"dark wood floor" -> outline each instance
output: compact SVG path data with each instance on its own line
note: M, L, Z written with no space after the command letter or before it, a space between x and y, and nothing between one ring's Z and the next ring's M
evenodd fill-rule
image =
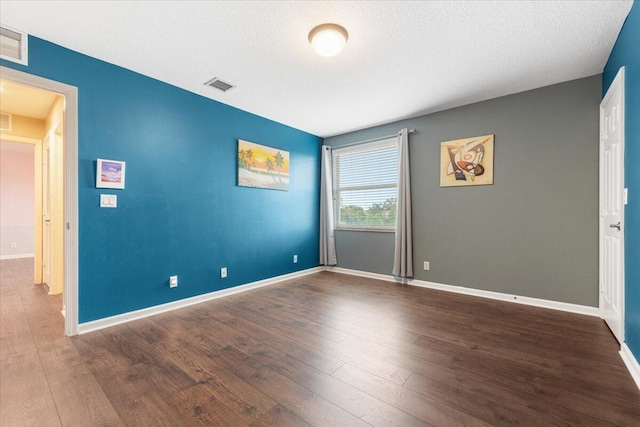
M454 426L521 425L640 426L640 393L620 359L617 344L601 319L330 273L317 274L76 337L64 338L60 297L51 297L31 281L32 267L29 260L1 261L1 425L114 425L343 426Z

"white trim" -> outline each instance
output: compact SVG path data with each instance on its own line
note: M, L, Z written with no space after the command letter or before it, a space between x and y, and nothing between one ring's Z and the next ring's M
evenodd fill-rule
M84 323L78 324L78 333L82 334L140 319L212 300L274 284L322 271L324 271L323 267L312 268L278 276L204 294L150 307Z
M65 311L65 335L70 336L79 334L78 321L79 306L78 301L78 230L79 217L78 212L79 201L78 194L78 88L65 85L67 89L64 101L64 134L63 138L65 151L64 156L64 164L65 168L64 175L65 197L64 204L66 232L64 241L65 251L64 259L65 265L64 303Z
M34 257L34 253L28 253L24 254L16 254L4 255L0 256L0 260L18 259L23 258L32 258Z
M388 281L398 283L406 284L408 280L394 277L395 276L381 274L358 270L348 269L340 267L330 266L326 266L325 269L326 271L344 274L375 279L380 280Z
M624 342L621 345L620 355L635 382L640 390L640 365L628 346Z
M337 227L333 230L340 231L365 232L370 232L391 233L395 233L395 228L385 228L363 227L359 228L355 227L349 227L344 226L340 227Z
M469 295L485 298L544 308L586 315L593 316L598 316L599 312L597 307L593 307L569 303L517 295L457 286L417 280L412 280L407 284L415 286Z
M334 272L382 280L414 286L474 296L491 299L556 310L593 316L598 316L599 312L597 307L593 307L536 298L476 289L459 286L450 285L413 279L408 279L402 280L393 276L373 273L336 267L327 267L326 270Z
M65 335L70 336L78 334L78 88L73 86L6 67L0 65L0 73L3 78L21 84L32 86L62 94L65 98L64 131L64 209L65 213L64 260L64 291L65 321Z

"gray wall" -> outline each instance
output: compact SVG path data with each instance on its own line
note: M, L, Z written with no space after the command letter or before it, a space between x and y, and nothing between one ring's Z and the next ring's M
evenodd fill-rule
M598 118L601 93L601 75L576 80L326 139L325 144L336 146L394 133L403 127L416 128L417 133L410 135L411 172L413 202L415 279L591 306L598 306ZM489 186L439 188L440 142L495 133L494 184ZM336 231L339 267L391 275L394 233ZM422 271L422 263L430 260L430 271Z

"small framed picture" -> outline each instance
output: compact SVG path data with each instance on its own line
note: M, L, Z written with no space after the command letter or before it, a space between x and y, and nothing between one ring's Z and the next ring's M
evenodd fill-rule
M126 163L122 161L109 160L103 159L97 159L96 188L100 188L125 189L125 169Z

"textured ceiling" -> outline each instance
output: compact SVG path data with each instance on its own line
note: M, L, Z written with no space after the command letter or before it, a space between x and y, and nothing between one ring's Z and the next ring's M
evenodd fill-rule
M595 74L601 72L633 1L338 1L334 2L312 1L93 1L77 2L1 0L0 15L3 24L236 107L321 136L329 136ZM320 57L311 50L306 36L311 28L325 22L339 23L349 31L349 40L344 52L333 58ZM225 94L202 84L215 76L238 86Z

